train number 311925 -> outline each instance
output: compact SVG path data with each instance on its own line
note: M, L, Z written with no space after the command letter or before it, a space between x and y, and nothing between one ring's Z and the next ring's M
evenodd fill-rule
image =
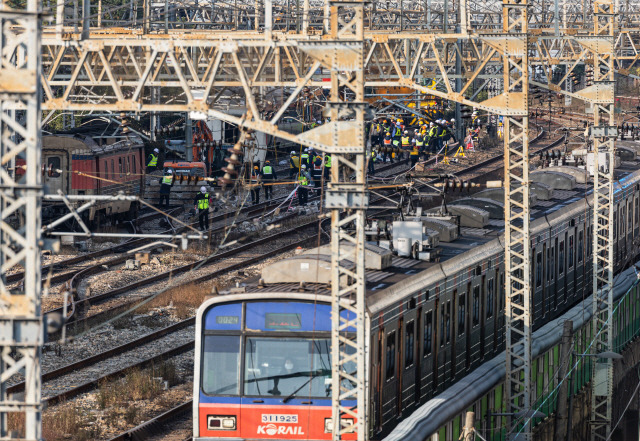
M261 417L262 417L261 422L264 423L298 423L298 414L288 414L290 415L282 414L262 414Z

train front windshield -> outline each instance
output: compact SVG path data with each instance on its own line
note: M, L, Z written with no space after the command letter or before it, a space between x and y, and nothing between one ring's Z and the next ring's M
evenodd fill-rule
M234 438L238 439L291 439L322 440L331 438L331 372L330 305L301 302L255 302L214 305L204 312L202 320L199 372L198 417L196 439ZM352 384L343 384L343 387L350 388Z
M244 348L244 371L242 376L239 375L240 364L240 340L237 336L206 336L204 341L203 378L202 388L205 393L211 395L222 395L239 394L260 397L330 397L331 393L330 384L331 380L330 339L246 337ZM238 377L244 378L242 385L238 385Z

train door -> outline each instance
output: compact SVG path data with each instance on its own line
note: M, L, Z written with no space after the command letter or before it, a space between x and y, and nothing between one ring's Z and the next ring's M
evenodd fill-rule
M372 375L375 375L374 388L372 395L374 403L373 407L374 411L373 418L376 431L381 431L382 429L381 419L382 403L382 389L384 384L383 377L383 362L382 362L384 354L383 348L384 332L382 328L379 328L377 333L373 337L375 340L371 346L373 351L372 357L373 363Z
M422 361L423 360L422 355L424 351L423 347L424 341L421 337L422 325L423 322L422 307L419 307L416 313L415 342L415 358L414 381L414 402L416 406L420 404L421 390L421 385Z
M399 412L402 413L413 405L415 401L416 387L416 348L417 318L416 309L407 311L403 318L403 326L401 330L403 334L403 348L401 362L401 387L400 392L401 400Z
M560 235L557 250L557 278L556 286L557 290L556 295L556 301L554 305L554 309L552 312L552 317L556 318L558 311L562 311L561 305L565 304L566 288L565 290L566 256L566 247L568 236L567 232L563 235Z
M396 415L401 415L402 411L403 393L403 362L405 350L404 345L405 340L404 335L404 322L403 317L401 317L398 324L397 353L398 354L396 362L396 393L395 395L397 399L396 410Z
M577 228L572 228L569 233L567 241L567 267L565 279L565 308L572 303L572 297L574 294L576 286L575 287L576 257L575 253L576 249L576 238Z
M436 321L438 316L433 312L438 310L425 305L425 311L422 320L422 359L420 367L421 369L420 378L418 382L420 386L418 399L421 403L432 396L431 394L435 388L434 382L435 377L434 372L435 362L434 364L435 352L438 346L434 342L437 326Z
M472 292L472 314L471 319L472 349L474 356L472 360L472 365L477 365L484 357L484 329L485 319L484 315L485 295L485 276L478 276L474 278Z
M394 420L397 414L397 392L398 376L397 372L398 368L397 362L398 354L398 341L399 339L397 334L398 322L392 322L385 328L382 359L384 363L382 370L383 375L382 382L382 402L381 423L383 426Z
M586 260L585 251L585 235L584 224L579 227L576 245L576 268L574 273L575 281L574 283L576 287L573 294L572 305L575 301L575 300L583 298L583 294L585 277L585 258Z
M452 366L452 378L457 379L463 377L466 371L467 355L467 338L468 328L467 324L468 308L468 291L466 286L457 294L456 304L457 308L454 308L454 313L456 317L453 335L455 340L452 346L452 362L454 362L454 366Z
M636 195L633 199L633 238L640 236L640 199L637 194L638 192L638 187L636 184Z
M57 194L59 190L66 194L70 194L69 181L69 174L61 172L63 170L69 170L70 168L68 153L64 150L52 150L48 149L43 152L43 163L45 170L43 180L43 184L47 186L49 194Z
M496 299L496 287L495 270L488 270L485 275L485 294L486 298L485 303L485 308L483 312L483 336L481 343L484 349L483 352L486 358L487 356L491 357L495 351L495 340L494 336L496 320L495 321Z
M554 277L552 287L550 299L551 299L548 312L552 318L555 311L559 293L558 294L559 287L558 278L559 276L558 271L559 267L558 263L559 259L559 248L558 237L556 236L552 250L552 273Z
M432 314L433 318L433 332L435 335L433 341L432 368L433 387L434 395L440 391L439 384L440 386L439 378L440 366L439 362L440 354L441 338L442 338L440 329L442 320L441 319L440 314L442 310L442 306L439 298L436 297Z

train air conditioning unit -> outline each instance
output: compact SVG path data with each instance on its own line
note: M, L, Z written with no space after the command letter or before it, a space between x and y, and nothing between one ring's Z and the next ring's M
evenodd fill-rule
M392 225L393 247L398 256L412 258L427 261L436 261L440 254L439 241L439 233L427 227L426 223L421 221L394 221Z

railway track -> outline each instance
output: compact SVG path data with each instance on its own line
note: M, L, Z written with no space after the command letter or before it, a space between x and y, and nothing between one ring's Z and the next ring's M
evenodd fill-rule
M122 367L118 362L118 368L102 375L95 376L78 384L78 380L64 381L65 377L73 375L74 377L83 376L82 371L91 368L100 363L133 351L138 354L145 345L153 344L161 339L194 326L196 319L192 317L175 324L171 325L119 346L45 373L42 377L45 400L48 406L52 406L70 399L95 389L104 382L118 379L134 368L142 369L192 350L194 346L193 331L188 332L192 336L182 343ZM297 240L277 248L226 266L218 269L212 273L189 280L189 284L207 280L230 271L254 264L269 257L284 253L303 245L317 238L317 229L315 233L305 235L303 239ZM201 263L212 261L251 249L280 237L303 233L310 228L316 228L319 221L315 220L269 236L252 243L202 260ZM57 384L74 384L74 386L63 391L47 394L48 384L57 380ZM18 393L24 390L24 383L18 383L8 388L8 393Z
M48 281L53 285L66 282L71 279L79 272L87 267L84 265L82 268L56 274L52 274L54 270L58 270L76 266L79 264L84 264L89 261L112 254L123 253L133 249L138 248L155 240L155 239L142 238L140 239L132 239L114 247L87 253L54 263L42 266L42 281ZM259 204L243 207L239 212L253 218L258 214L274 208L281 204L285 200L285 196L271 200L263 202ZM236 211L230 210L223 213L214 215L208 218L211 225L226 219ZM24 277L24 272L18 272L6 276L6 283L16 283L21 281ZM164 213L153 212L138 220L144 222L159 218L166 217ZM377 169L381 172L389 171L397 167L402 167L407 161L396 162ZM159 234L174 234L179 232L183 232L186 228L182 228L168 229ZM174 214L183 208L171 209L168 214ZM190 223L190 227L198 228L198 222ZM311 201L316 200L317 196L308 198Z
M147 439L162 432L168 424L179 418L193 411L193 400L188 400L154 418L112 438L108 441L137 441ZM185 439L185 441L191 439L191 437Z

